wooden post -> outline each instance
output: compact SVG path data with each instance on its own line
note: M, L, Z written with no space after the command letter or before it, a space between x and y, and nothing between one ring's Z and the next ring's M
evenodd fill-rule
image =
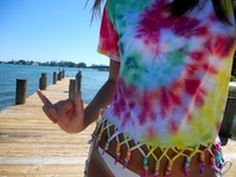
M235 105L235 100L233 99L228 98L226 106L223 120L221 126L219 134L221 141L222 145L226 145L228 140L231 136L231 131L230 133L231 129L234 115L234 109L236 109L232 106Z
M56 84L57 78L57 73L55 72L53 72L53 84Z
M16 95L15 104L24 104L26 99L26 94L27 84L27 80L23 79L17 79L16 82Z
M61 71L59 71L57 76L57 80L61 81L62 79L62 75Z
M39 81L39 89L44 90L46 90L47 84L47 77L46 73L42 73L40 78Z
M77 83L75 79L70 79L69 88L69 99L74 99L77 92Z
M62 73L62 79L66 78L65 77L65 70L63 68Z
M80 92L81 92L81 81L82 75L80 69L76 75L77 87L77 91Z
M225 109L222 123L220 128L219 135L222 145L226 145L229 138L231 138L236 139L236 126L234 120L235 115L236 117L236 108L235 110L236 104L236 87L230 86L229 94L228 97Z

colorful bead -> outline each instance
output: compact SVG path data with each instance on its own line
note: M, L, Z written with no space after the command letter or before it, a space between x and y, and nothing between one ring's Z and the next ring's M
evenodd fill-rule
M205 156L204 152L201 152L200 155L199 160L200 162L204 162L205 160Z
M173 166L173 162L171 160L168 164L167 169L169 171L171 171Z
M205 161L205 156L204 152L201 152L200 155L199 159L200 163L199 170L201 175L205 170L206 168Z
M214 168L216 164L215 161L215 157L212 156L210 159L210 165L213 169Z
M152 174L152 177L158 177L159 173L160 172L156 171Z
M215 145L215 149L219 151L221 151L221 145L222 144L218 143L216 144Z
M114 162L115 166L120 160L120 156L117 156Z
M101 130L98 135L98 140L101 140L102 135L104 130Z
M215 172L215 173L220 175L218 176L222 176L221 168L219 168L216 166L212 167L212 168Z
M148 157L144 157L143 162L144 169L146 169L148 166Z
M147 170L144 170L140 176L141 177L146 177L148 172Z
M128 149L127 154L125 158L125 165L127 166L131 158L131 150L129 150Z
M148 158L146 155L143 160L143 167L144 169L142 175L141 173L141 177L146 177L146 176L148 173Z
M120 161L121 155L120 151L121 147L121 144L117 144L116 149L116 155L115 164Z
M106 142L105 148L106 152L109 148L109 142Z
M190 167L191 162L191 158L186 158L185 161L184 166L186 167Z
M203 162L201 162L200 165L200 174L203 174L204 170L205 172L206 166L204 162Z
M184 168L184 172L185 176L188 176L190 170L191 158L189 158L189 157L185 159Z
M217 163L219 163L223 160L222 159L221 155L217 154L215 157Z
M159 160L157 160L156 163L155 167L155 171L153 175L153 177L157 177L159 174Z
M165 176L165 177L169 177L170 175L170 171L166 171Z
M168 177L171 173L172 168L173 166L173 162L171 161L169 161L165 174L165 177Z
M121 147L121 145L119 144L117 144L116 149L116 155L119 156L121 155L120 151Z

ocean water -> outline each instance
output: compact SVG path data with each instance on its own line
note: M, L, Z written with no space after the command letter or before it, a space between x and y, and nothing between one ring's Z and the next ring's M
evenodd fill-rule
M57 72L60 68L59 67L37 66L16 65L6 64L0 64L0 111L10 106L15 104L16 80L17 79L27 79L27 96L32 95L38 89L39 85L39 79L42 73L47 73L47 85L51 85L53 77L53 72ZM85 103L89 103L106 80L108 76L108 72L102 72L95 69L80 69L82 73L82 78L81 87L82 97ZM65 72L65 76L74 77L79 70L78 68L64 68Z

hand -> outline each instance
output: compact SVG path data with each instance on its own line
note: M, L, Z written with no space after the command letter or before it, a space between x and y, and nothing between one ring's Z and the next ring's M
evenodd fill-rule
M38 90L37 93L39 97L43 103L44 104L42 108L44 112L51 121L58 124L61 129L69 133L74 133L82 131L85 128L84 123L84 113L83 102L79 94L77 95L76 96L74 100L67 99L67 100L60 101L54 104L52 104L50 100L41 92L43 91Z

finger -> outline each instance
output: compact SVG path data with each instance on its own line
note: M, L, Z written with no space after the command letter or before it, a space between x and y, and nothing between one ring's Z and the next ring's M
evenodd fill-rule
M47 116L53 123L57 123L58 122L57 115L55 108L51 106L50 108L48 105L44 105L42 108L44 112Z
M66 113L69 112L73 111L73 102L71 100L67 99L67 100L60 101L55 104L55 109L57 113L58 118L59 117L61 117L65 116Z
M79 92L78 91L75 95L74 100L73 98L74 104L76 104L77 106L81 106L81 105L83 102L81 98L81 93Z
M47 97L43 94L41 90L37 90L37 94L43 103L45 105L42 108L47 117L54 123L57 123L58 120L56 118L56 112L54 107L53 109L53 105Z
M81 98L80 93L77 93L74 99L75 111L76 114L80 116L84 116L82 115L84 111L83 108L84 110L83 101Z
M37 94L43 103L43 104L47 105L45 104L52 105L51 101L43 94L41 90L37 90Z

